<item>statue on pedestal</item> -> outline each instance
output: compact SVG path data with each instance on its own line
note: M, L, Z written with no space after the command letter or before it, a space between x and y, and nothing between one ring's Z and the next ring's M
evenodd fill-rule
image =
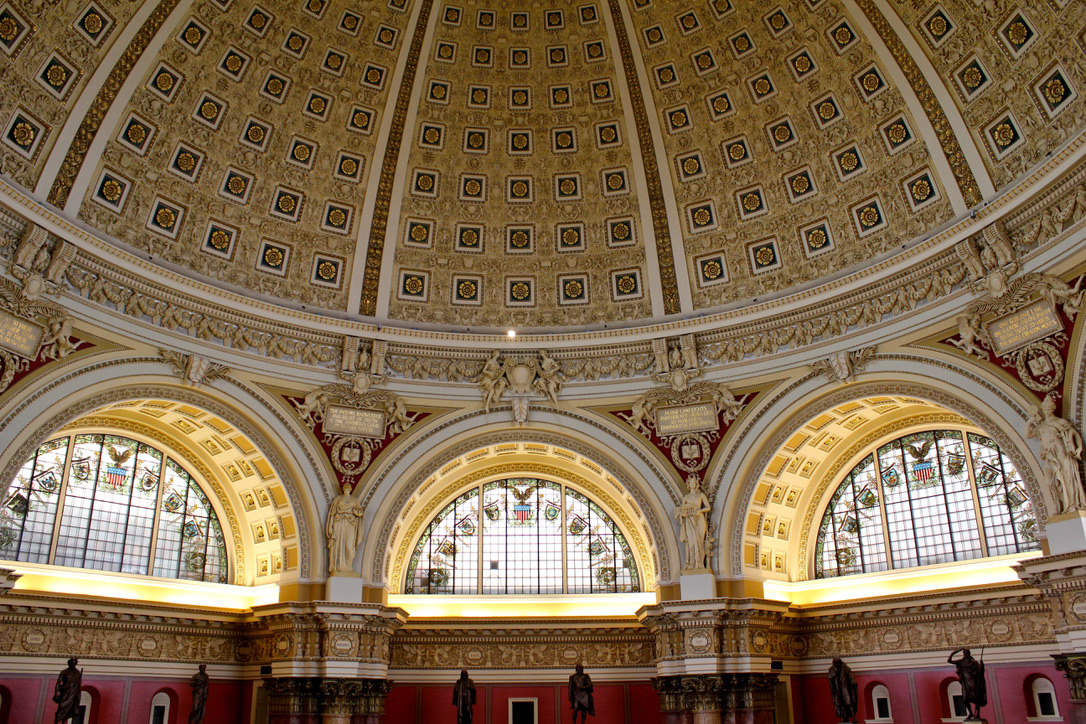
M834 657L827 675L832 699L836 715L841 722L854 722L858 706L858 684L849 667L840 657Z
M1055 414L1056 402L1051 394L1045 397L1039 408L1026 423L1026 436L1039 438L1044 472L1048 482L1056 494L1062 512L1086 508L1081 476L1079 467L1083 451L1083 440L1070 422Z
M329 576L341 572L351 573L354 555L358 547L362 542L362 529L360 523L363 512L361 505L351 494L352 488L351 483L344 483L342 493L333 500L329 510L326 527L327 542L329 554Z
M702 492L698 476L692 473L687 479L689 490L679 507L673 513L680 523L681 532L680 539L686 546L685 564L684 570L708 569L712 540L708 534L707 515L711 510L707 496Z
M204 718L207 699L209 691L209 677L206 673L206 664L200 664L198 672L191 677L190 682L190 686L192 690L192 705L188 721L191 724L201 724Z
M460 677L454 685L452 704L457 707L457 724L472 724L473 718L473 707L476 702L476 689L473 681L469 678L467 670L461 670Z
M962 697L967 709L967 715L965 721L980 721L980 707L987 705L987 697L986 682L984 676L984 664L971 656L970 650L966 648L953 651L948 657L947 661L955 666L962 691ZM962 655L956 660L952 657L960 651Z
M578 712L580 714L580 723L584 724L588 715L595 716L592 680L589 675L585 674L581 664L576 664L576 673L569 677L568 695L573 713L573 722L576 724Z
M54 720L55 724L66 722L78 714L81 692L81 684L82 670L76 669L78 659L73 657L68 660L66 669L61 671L56 681L54 694L52 698L57 705L57 709Z

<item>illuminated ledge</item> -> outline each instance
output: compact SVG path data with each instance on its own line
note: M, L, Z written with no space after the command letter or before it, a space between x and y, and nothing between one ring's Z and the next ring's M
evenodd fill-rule
M509 618L633 616L641 606L657 604L656 593L636 593L631 594L563 595L417 595L394 594L388 596L388 606L403 608L413 618Z
M272 584L251 587L150 577L97 571L11 562L3 565L21 575L14 587L15 591L45 593L163 603L242 611L261 605L277 603L279 598L279 586Z
M1022 561L1042 557L1041 551L894 571L794 582L767 580L763 582L765 599L788 602L795 606L819 605L878 598L999 585L1016 584L1020 581L1012 566Z

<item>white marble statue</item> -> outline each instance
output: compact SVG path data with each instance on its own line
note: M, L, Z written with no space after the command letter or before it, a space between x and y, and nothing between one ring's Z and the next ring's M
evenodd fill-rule
M712 540L709 536L707 515L711 510L707 496L702 492L698 476L692 474L686 479L689 490L679 507L675 510L674 515L680 522L681 533L680 538L685 545L685 561L684 570L698 570L710 568L709 560L711 555Z
M329 576L340 572L349 573L353 572L353 561L356 550L362 542L362 532L361 519L363 512L361 505L351 494L352 488L351 483L344 483L343 492L333 500L329 510L326 526L326 531L329 556Z
M1080 465L1083 449L1082 437L1071 423L1055 414L1056 403L1053 395L1047 395L1039 408L1030 418L1026 427L1026 437L1037 437L1040 442L1044 473L1061 506L1061 512L1086 509L1086 499L1083 492Z

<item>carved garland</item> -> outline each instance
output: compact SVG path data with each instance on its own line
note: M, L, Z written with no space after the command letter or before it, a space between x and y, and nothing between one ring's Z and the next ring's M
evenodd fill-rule
M642 531L612 496L606 491L582 476L551 465L540 463L509 463L490 467L456 479L436 493L422 509L414 513L407 529L402 535L399 547L391 559L394 563L389 581L399 593L405 567L411 559L413 545L421 527L429 524L431 514L460 490L465 491L481 480L523 473L546 476L584 490L610 513L621 522L621 527L636 551L637 557L642 565L641 575L644 589L649 591L655 585L654 574L656 561L651 547L642 536ZM644 564L650 560L654 561L652 567Z

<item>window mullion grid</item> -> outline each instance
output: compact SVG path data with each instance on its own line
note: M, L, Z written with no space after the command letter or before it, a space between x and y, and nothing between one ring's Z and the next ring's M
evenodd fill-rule
M483 503L483 484L477 487L477 518L478 522L477 527L479 534L477 557L477 594L482 595L483 591L485 530Z
M92 524L94 519L95 508L104 452L104 444L105 434L101 434L101 438L98 456L98 464L91 493L88 512L86 533L84 537L82 560L80 565L81 569L86 567L86 558Z
M890 527L887 509L887 499L883 481L880 456L877 447L872 454L874 464L875 482L879 495L879 510L883 528L884 551L887 563L887 570L894 570L894 560Z
M70 472L75 446L75 434L68 436L68 443L62 473L61 483L58 495L57 507L54 519L53 533L47 563L54 566L55 555L59 539ZM36 451L34 465L36 469L37 459L37 453ZM26 522L24 517L23 531L25 534ZM31 478L31 488L33 485L33 478ZM33 467L30 475L33 475Z
M950 540L952 552L956 561L960 560L959 555L959 542L956 537L953 517L950 508L946 480L943 471L941 451L942 447L941 439L938 435L938 431L934 431L933 436L937 469L940 477L940 487L942 491L943 508L946 515L947 529Z
M966 456L967 470L970 482L970 490L974 506L975 513L977 516L982 554L988 557L988 549L987 532L984 522L980 500L979 486L977 485L973 455L972 444L968 432L962 431Z
M852 494L852 512L855 517L857 529L856 538L861 573L867 572L865 563L862 528L860 517L855 475L849 472L850 483L850 487Z
M1015 517L1014 512L1010 505L1009 498L1009 489L1006 468L1004 464L1004 456L999 448L996 446L997 455L999 462L1003 493L1003 505L1007 508L1011 531L1015 546L1015 550L1021 549L1018 533L1017 525L1015 525ZM983 517L979 516L978 518L983 526Z
M568 560L566 535L567 525L567 509L566 486L562 483L560 486L560 533L559 538L561 546L562 560L562 594L568 594Z
M921 550L919 540L917 533L917 522L916 513L913 504L912 487L909 478L906 455L902 441L899 439L895 441L902 463L903 468L902 473L906 487L907 500L909 505L911 527L917 566L923 565L921 562Z
M152 534L150 544L150 551L148 563L148 571L147 575L153 575L155 562L157 557L157 548L159 533L160 516L161 510L167 459L165 453L160 451L158 484L155 503L154 514L152 520Z
M132 481L130 487L124 518L124 522L123 531L121 539L120 558L119 567L117 572L123 572L124 566L124 559L127 547L127 540L132 510L132 499L136 485L136 478L140 456L140 443L136 441L136 451L134 456L132 472Z
M34 481L41 445L35 451L31 464L30 473L27 490L27 510L23 517L22 524L19 530L19 535L13 546L14 556L17 560L21 550L21 544L27 528L27 520L31 511L29 506L32 493L34 489ZM55 544L55 535L51 544L51 550ZM46 561L52 561L50 556ZM10 491L12 486L10 484L8 490ZM56 526L56 521L54 521L54 530ZM61 487L63 486L63 478Z

